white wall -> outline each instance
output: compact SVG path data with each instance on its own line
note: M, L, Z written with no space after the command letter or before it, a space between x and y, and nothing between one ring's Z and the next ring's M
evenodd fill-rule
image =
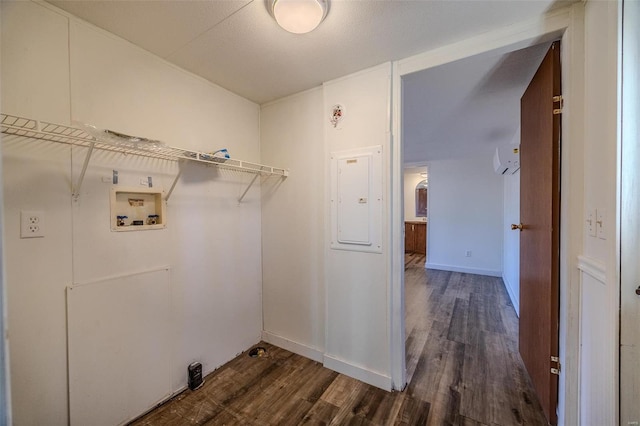
M4 270L5 260L3 237L3 232L0 230L0 331L2 335L0 338L0 425L7 425L12 424L11 395L10 375L9 371L9 352L8 321L7 322L8 313ZM0 185L0 203L2 203L3 197L1 184ZM0 209L0 228L3 221L2 216L2 212ZM1 182L2 164L0 161L0 182ZM2 150L0 145L0 155Z
M94 120L107 127L162 139L177 145L198 147L201 140L212 140L209 119L221 140L239 140L225 136L243 135L245 142L228 146L234 156L259 159L257 107L110 37L91 37L89 44L72 37L87 33L72 23L70 41L66 15L52 12L50 7L21 2L2 3L2 110L65 124L73 119ZM71 268L72 252L89 246L80 234L103 225L79 222L80 218L98 218L102 213L100 191L107 188L94 180L113 169L113 158L96 157L79 203L71 205L71 152L66 148L40 142L20 146L9 140L4 142L5 240L12 364L13 392L16 424L65 424L67 419L64 287L75 280L74 273L92 275L86 264ZM606 240L585 236L584 255L581 261L580 302L568 288L563 317L571 323L581 310L581 411L583 424L615 423L617 396L617 281L616 120L617 2L589 2L571 9L586 8L586 31L572 34L572 45L579 49L584 37L586 62L580 63L581 51L573 50L571 76L579 80L584 70L585 84L575 88L565 104L571 112L573 150L567 155L582 158L582 130L584 134L584 183L575 159L569 160L574 171L564 177L572 194L563 194L564 199L580 199L584 187L584 211L596 208L606 211ZM169 236L142 237L129 252L148 264L169 260L174 266L174 299L181 319L176 320L177 357L193 343L198 354L212 350L207 369L228 355L218 352L231 347L227 343L213 347L219 333L223 326L246 320L238 327L259 331L259 320L244 317L248 311L260 312L259 273L248 267L249 288L242 288L241 271L232 271L237 253L242 253L243 265L260 266L259 208L256 189L249 192L248 203L238 208L228 195L243 190L231 177L223 182L208 181L209 171L190 167L169 204ZM375 379L387 374L385 344L388 340L385 316L389 314L381 290L387 291L385 261L369 262L375 255L345 255L335 261L326 253L327 326L325 347L358 371L376 371ZM384 123L380 92L367 93L385 84L366 78L367 73L335 82L336 92L325 85L321 121L329 132L326 106L335 100L346 105L345 127L352 114L359 116L370 107L377 112L357 122ZM18 210L27 208L43 209L51 226L45 238L36 242L17 239ZM165 187L175 171L159 164L118 159L125 181L134 182L141 175L151 175ZM338 139L347 146L376 144L380 129L372 126ZM138 57L140 68L109 68L110 74L76 61L74 55L83 55L108 67ZM176 130L169 119L191 124L197 108L181 110L179 104L189 105L191 101L208 111L195 128ZM168 239L173 247L171 254L140 253L147 239ZM96 244L88 248L102 257L96 264L96 275L112 263L113 252ZM339 327L353 329L354 324L367 331L352 345ZM362 277L350 276L344 272L364 270L374 277L366 289ZM93 54L104 47L119 60L106 61ZM573 218L568 228L586 218L575 218L576 205L569 205L565 217ZM117 268L130 268L135 261L117 257ZM564 259L565 270L575 270L575 255ZM571 331L575 329L569 323L566 352L573 351ZM571 237L565 247L580 239L573 230L563 235ZM316 348L317 337L311 335L302 342ZM183 380L183 369L176 360L176 380ZM145 84L147 77L163 83L161 88ZM28 255L39 267L30 269L23 261ZM465 49L446 48L453 56L465 54ZM115 245L104 234L97 239L100 244ZM72 98L69 86L69 61L77 74L71 74ZM193 247L201 247L200 257L192 257ZM212 269L225 271L206 280ZM74 149L73 162L76 168L80 152ZM322 268L310 261L307 272ZM216 337L206 343L198 339L205 335ZM212 268L204 268L211 259L218 261ZM99 92L107 95L105 100L92 97ZM267 243L282 246L288 239ZM580 30L580 17L571 23ZM584 126L575 126L585 113ZM305 291L316 291L313 282ZM113 73L114 81L102 81ZM104 83L111 92L99 90ZM354 312L360 316L349 319L348 314ZM480 49L491 49L492 41ZM567 365L566 373L576 368ZM321 302L311 299L310 306Z
M110 184L101 180L117 168L121 185L138 186L141 178L152 176L155 187L168 189L178 170L177 164L105 153L93 155L78 202L71 200L71 184L78 175L85 150L37 141L24 143L5 137L3 159L6 266L11 338L11 373L15 424L68 424L65 288L72 283L84 282L171 265L171 298L173 329L167 331L172 339L172 386L175 391L186 385L186 365L195 360L202 362L206 374L260 340L262 320L261 297L260 185L251 189L241 206L236 201L250 177L195 165L187 166L168 204L168 225L166 230L120 233L110 232L108 202ZM66 124L76 120L137 135L159 139L173 145L205 150L227 147L233 157L256 161L260 158L258 106L183 71L115 37L72 18L47 5L25 2L2 2L2 98L3 112ZM45 239L19 239L19 211L26 209L45 211L47 227Z
M503 249L503 272L502 277L511 300L517 314L519 315L519 280L520 276L519 272L520 256L520 232L511 230L510 225L520 223L520 173L518 170L515 174L503 176L503 186L504 190L503 197L504 214L503 237L504 244Z
M415 217L416 210L415 189L417 184L425 179L420 174L426 172L426 167L420 168L407 168L404 172L404 221L426 221L426 218L422 217Z
M520 292L519 281L520 275L519 271L520 267L520 232L511 230L511 224L516 224L520 223L520 171L518 170L515 174L507 175L503 175L503 216L504 220L503 227L503 272L502 277L514 308L519 316L519 296ZM520 132L518 129L511 143L515 147L520 145Z
M330 233L329 172L329 156L331 152L376 145L383 146L384 169L389 170L389 137L390 65L386 64L324 84L321 89L314 89L263 106L261 113L262 160L274 162L291 169L291 176L278 188L263 184L263 283L264 339L311 358L323 361L325 366L383 388L390 389L390 348L388 326L388 267L389 243L388 227L383 228L383 253L367 253L329 249ZM344 105L346 114L335 129L329 122L329 112L334 104ZM385 171L383 191L386 199L389 191L388 176ZM385 207L383 223L388 219Z
M324 157L323 108L323 89L320 87L262 106L260 119L262 160L267 164L274 164L290 169L290 176L281 184L263 185L262 214L262 232L264 339L292 351L320 361L324 352L325 304L324 291L325 249L324 228L325 224Z
M585 176L584 221L589 212L597 209L603 212L604 237L589 236L584 222L584 250L579 262L581 271L580 366L580 420L582 424L618 424L618 308L619 288L618 265L617 164L618 157L618 51L619 47L618 30L619 2L587 2L585 8L585 166Z
M429 163L429 207L427 268L449 270L495 276L502 276L503 204L503 188L502 177L493 171L490 155L478 158L433 161ZM466 258L466 251L471 251L471 256Z
M65 287L72 282L71 203L69 176L71 151L65 146L33 142L20 147L9 138L3 138L4 230L8 308L8 320L10 328L10 368L12 387L13 416L15 424L67 424L67 380ZM68 20L32 3L2 2L2 111L69 124L69 104ZM43 239L19 240L20 209L43 210L49 227Z
M512 38L519 44L529 35L536 41L541 33L558 28L560 35L569 24L569 30L563 39L563 84L566 97L563 133L563 205L561 303L561 358L564 366L561 379L559 419L566 424L616 424L617 379L616 306L617 289L616 278L616 206L615 193L616 122L617 110L615 101L616 83L617 22L616 2L586 2L572 6L567 15L561 13L545 22L550 29L538 29L525 34L500 33L500 40ZM464 55L503 46L488 37L484 46L477 38L457 46L448 46L430 56L410 58L402 62L402 73L423 63L439 64L447 58L454 61ZM582 234L586 210L599 206L609 212L605 240L597 240ZM506 187L515 187L517 175L496 184L496 194L502 194ZM506 216L495 231L495 238L501 240L506 231L499 227L510 222ZM504 201L496 196L497 215L503 215ZM578 329L582 329L583 341L577 342ZM503 254L497 253L494 260L498 265ZM430 186L434 185L435 175L430 175ZM583 27L583 12L586 7L586 23ZM434 195L432 186L429 195L432 203ZM326 347L332 347L328 333ZM492 170L488 158L486 172ZM432 237L436 226L428 233ZM329 316L327 323L335 321ZM579 374L581 386L578 393ZM327 286L331 278L328 272Z
M637 190L640 177L640 124L637 119L640 113L640 1L624 1L622 114L621 215L621 289L620 376L621 380L620 387L620 424L627 424L640 421L640 362L640 298L634 296L639 283L640 269L638 262L640 255L640 195Z
M383 225L382 236L382 253L368 253L326 249L326 320L325 365L333 369L382 388L391 389L390 366L389 310L389 280L390 238L389 225ZM345 114L335 129L327 119L323 119L325 138L325 200L329 200L329 156L331 152L378 145L382 145L383 165L383 200L389 200L390 187L388 172L390 168L390 99L391 67L390 63L324 84L323 118L327 117L333 105L339 104L345 106ZM388 208L385 203L381 224L387 224L389 220ZM325 241L330 241L332 231L325 225ZM330 217L330 203L325 201L325 217Z

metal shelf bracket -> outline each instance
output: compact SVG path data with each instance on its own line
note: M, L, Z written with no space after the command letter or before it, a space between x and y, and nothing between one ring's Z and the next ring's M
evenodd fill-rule
M84 178L88 165L94 149L95 143L90 143L88 151L84 161L82 169L77 181L73 188L72 195L75 202L79 197L81 188Z
M182 173L182 169L180 169L173 182L170 188L165 197L165 202L169 202L168 201L180 178Z
M241 203L247 193L256 180L258 178L259 174L255 174L251 181L245 190L239 198L237 203Z

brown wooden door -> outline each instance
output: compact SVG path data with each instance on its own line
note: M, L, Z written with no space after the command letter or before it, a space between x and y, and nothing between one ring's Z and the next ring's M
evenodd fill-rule
M558 376L550 371L558 366L550 358L558 356L559 298L559 236L560 184L560 114L554 113L554 109L560 108L560 102L554 102L554 96L560 96L560 45L557 41L551 47L521 99L521 144L520 149L521 177L520 216L523 227L520 240L520 303L519 348L521 356L528 371L550 424L557 424L556 410L558 391Z

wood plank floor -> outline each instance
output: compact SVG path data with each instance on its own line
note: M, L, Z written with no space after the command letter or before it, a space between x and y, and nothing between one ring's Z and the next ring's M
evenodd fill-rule
M386 392L324 368L321 364L265 343L260 344L268 349L267 357L249 358L246 352L206 377L204 386L196 391L186 391L133 423L139 425L457 425L547 425L517 350L517 319L501 280L489 277L424 269L424 256L408 255L405 264L406 319L408 386L403 392Z

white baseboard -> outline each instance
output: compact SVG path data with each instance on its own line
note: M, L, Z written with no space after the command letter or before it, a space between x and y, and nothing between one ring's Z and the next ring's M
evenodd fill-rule
M319 362L323 362L323 352L317 349L298 343L263 330L262 335L262 340L266 342L315 361Z
M519 298L516 298L514 293L513 290L512 284L509 282L507 278L503 276L502 278L504 283L510 299L517 315L519 318Z
M372 371L356 365L351 364L328 355L324 355L324 366L339 373L343 374L387 391L391 391L392 387L392 381L390 377L377 372Z
M325 367L340 373L385 390L390 391L392 387L392 381L390 377L346 362L331 356L323 354L320 350L290 340L266 331L262 331L262 340L266 342L318 362L322 362Z
M424 267L428 269L442 270L446 271L466 273L480 275L496 277L502 277L502 270L493 270L477 268L470 268L451 265L447 265L437 264L427 262Z

